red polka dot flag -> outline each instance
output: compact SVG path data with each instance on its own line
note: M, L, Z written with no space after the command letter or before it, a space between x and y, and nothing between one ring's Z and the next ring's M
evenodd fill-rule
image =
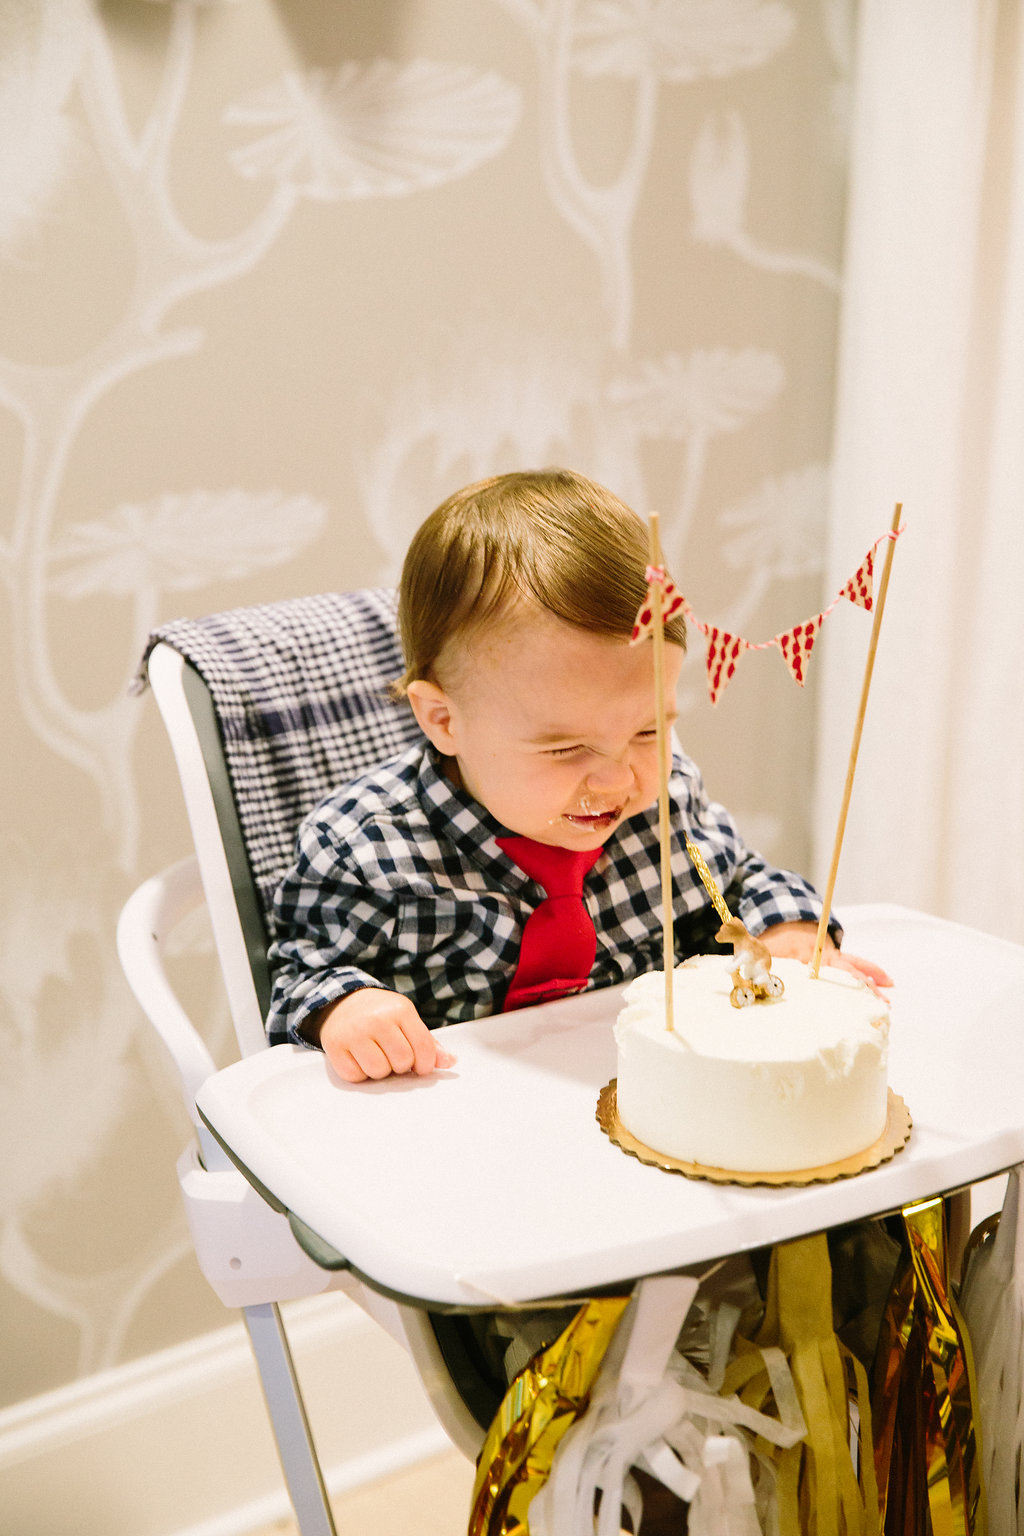
M820 613L765 641L755 643L699 620L663 566L648 567L646 574L648 585L645 600L637 615L630 644L638 644L653 628L654 586L662 586L663 617L667 619L682 610L690 623L704 635L706 643L706 671L711 702L715 704L734 675L741 656L748 650L778 649L797 683L802 687L806 681L808 663L824 619L845 599L870 612L873 605L873 573L876 550L887 540L896 540L904 530L901 526L897 531L889 531L874 542L857 570L844 585L831 604Z
M662 622L667 621L683 608L684 600L664 566L647 566L646 574L647 590L644 602L637 614L629 644L634 645L651 633L654 624L655 588L660 586L662 593Z

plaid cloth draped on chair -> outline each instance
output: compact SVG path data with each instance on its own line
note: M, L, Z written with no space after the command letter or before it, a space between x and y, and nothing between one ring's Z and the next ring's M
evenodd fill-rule
M311 596L169 622L151 634L136 686L145 687L145 667L150 651L161 640L180 652L202 677L212 697L249 861L268 931L274 891L292 860L299 821L333 788L410 747L422 735L408 705L390 697L387 686L401 676L405 666L396 630L396 594L380 588L346 593Z

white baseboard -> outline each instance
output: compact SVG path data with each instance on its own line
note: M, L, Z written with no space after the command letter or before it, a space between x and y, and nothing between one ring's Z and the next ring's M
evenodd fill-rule
M6 1536L197 1536L237 1536L291 1513L245 1328L236 1324L0 1411L0 1525ZM289 1338L329 1491L356 1487L449 1447L410 1362L398 1345L342 1294L330 1293L284 1306Z

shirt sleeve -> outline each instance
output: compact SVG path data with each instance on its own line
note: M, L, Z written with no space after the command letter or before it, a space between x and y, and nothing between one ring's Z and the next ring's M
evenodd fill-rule
M729 810L708 798L697 766L684 758L681 765L686 785L683 813L684 830L698 847L719 884L727 905L754 936L777 924L792 922L819 922L824 902L812 884L798 873L772 865L746 845ZM830 916L829 931L837 947L843 935L840 925Z
M274 978L267 1028L271 1045L289 1041L309 1047L311 1042L298 1032L311 1015L355 990L384 986L368 968L387 946L395 930L397 903L384 882L372 879L373 855L358 830L338 824L324 808L306 821L299 832L296 862L276 892L274 907L275 938L268 955Z

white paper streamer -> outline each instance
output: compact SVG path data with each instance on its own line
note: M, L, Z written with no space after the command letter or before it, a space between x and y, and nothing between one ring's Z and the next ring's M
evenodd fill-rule
M705 1471L701 1481L699 1496L691 1506L688 1522L688 1536L710 1536L714 1533L726 1533L730 1536L761 1536L761 1528L756 1511L747 1450L740 1442L723 1435L705 1440L702 1454Z
M973 1350L977 1389L977 1410L981 1427L982 1479L986 1490L989 1529L995 1533L1024 1531L1024 1305L1024 1224L1022 1170L1020 1166L1010 1171L1004 1204L995 1237L970 1255L960 1297L960 1310L966 1322Z
M601 1493L596 1536L619 1536L624 1511L637 1530L643 1501L630 1467L645 1469L689 1505L690 1536L757 1536L774 1524L768 1505L774 1492L774 1466L754 1454L753 1439L758 1435L775 1445L792 1446L807 1433L784 1354L775 1348L763 1352L781 1418L771 1418L717 1394L741 1308L728 1298L707 1320L708 1378L674 1348L701 1282L690 1276L655 1276L640 1282L604 1359L587 1410L561 1439L548 1479L530 1504L530 1536L593 1536L595 1499Z

